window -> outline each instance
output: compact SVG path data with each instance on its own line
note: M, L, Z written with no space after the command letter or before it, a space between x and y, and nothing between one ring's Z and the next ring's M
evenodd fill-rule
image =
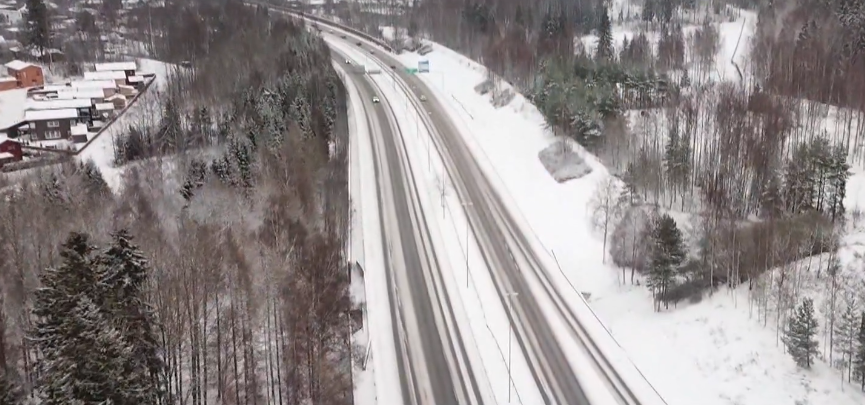
M46 131L45 134L45 139L49 140L54 139L58 139L62 136L61 135L60 131L52 130L54 131Z
M47 127L50 128L57 128L60 126L60 122L58 121L47 121Z

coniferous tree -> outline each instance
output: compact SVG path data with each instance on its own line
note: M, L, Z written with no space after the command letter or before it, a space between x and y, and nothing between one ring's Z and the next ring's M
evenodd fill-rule
M846 184L850 174L849 170L850 166L847 162L847 151L843 146L834 147L827 172L828 194L826 205L826 213L833 221L844 217L845 209L843 201L846 196Z
M27 0L26 5L27 10L25 16L25 32L28 45L36 47L43 55L46 49L50 48L50 26L49 11L44 0Z
M119 334L107 321L94 301L96 280L95 264L91 254L94 250L86 234L72 233L62 247L60 255L64 262L58 267L46 269L40 276L42 287L35 292L34 313L36 317L34 336L37 347L42 355L40 379L37 384L45 405L114 403L119 404L133 404L123 400L129 382L125 370L125 363L129 358L129 350L119 338Z
M795 313L789 318L787 328L784 333L784 342L788 351L798 366L805 368L810 368L813 363L813 358L817 354L818 342L815 338L816 337L818 324L814 313L813 302L810 298L806 298L796 309Z
M607 62L612 60L614 56L612 26L607 7L604 7L601 17L600 26L598 31L599 37L596 53L596 59L599 61L603 61Z
M148 263L127 230L122 229L112 234L112 244L98 259L101 277L99 284L103 301L102 307L116 330L120 331L120 339L130 351L131 360L124 371L130 382L127 393L130 403L145 405L158 403L162 392L162 384L159 383L164 367L155 330L156 324L155 313L145 296L150 271Z
M84 187L88 194L94 196L107 196L111 191L100 170L92 160L88 160L79 164L85 181L84 183Z
M856 353L858 333L858 317L855 311L856 303L854 298L848 301L848 302L835 327L835 342L842 357L842 363L848 375L848 381L850 378L850 374L854 357Z
M865 390L865 310L860 315L860 322L857 340L857 347L855 356L853 362L853 375L860 383L861 388Z
M663 214L656 219L651 234L652 242L651 263L648 284L654 293L656 304L656 309L660 309L660 302L664 300L665 308L669 308L666 299L666 293L674 285L676 275L685 257L684 245L681 233L672 217L667 214Z

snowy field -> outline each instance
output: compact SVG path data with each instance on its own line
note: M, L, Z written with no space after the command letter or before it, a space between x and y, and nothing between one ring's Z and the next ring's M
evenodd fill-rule
M799 370L777 339L775 324L771 319L766 327L758 321L749 303L747 287L732 292L723 290L697 304L658 313L653 312L650 293L646 288L619 285L617 268L603 264L602 236L592 228L589 216L589 202L596 189L609 175L601 163L578 146L573 146L593 171L587 176L564 183L556 182L539 161L538 154L556 140L544 130L544 120L535 107L519 95L507 106L497 109L492 106L488 96L481 96L472 89L484 80L485 72L481 66L448 49L435 45L434 52L422 57L411 52L399 56L406 67L416 67L419 59L429 60L431 72L420 75L440 99L449 103L458 122L482 149L479 159L490 161L506 194L512 199L546 249L557 258L570 281L581 290L592 293L591 304L631 359L670 405L719 405L814 404L852 405L865 403L865 396L855 388L842 383L840 373L821 361L810 370ZM742 69L747 61L747 44L756 19L753 13L742 10L733 21L718 23L721 40L714 79L735 80L739 77L730 61L735 59ZM849 183L846 205L850 210L865 203L865 176L861 167L856 167ZM862 238L852 234L846 239L841 261L846 265L859 261ZM631 33L620 28L613 33L618 43ZM587 47L593 45L593 38L584 38Z

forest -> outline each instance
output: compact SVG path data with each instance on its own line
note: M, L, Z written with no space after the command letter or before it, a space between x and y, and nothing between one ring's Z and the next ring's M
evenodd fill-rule
M0 404L352 404L352 324L348 264L343 252L348 228L346 95L324 42L302 25L235 1L190 0L133 10L129 28L136 37L146 39L149 57L188 67L171 69L165 89L158 94L159 120L130 129L115 139L115 166L123 170L122 188L111 189L93 162L71 163L26 174L22 180L2 179L0 210Z

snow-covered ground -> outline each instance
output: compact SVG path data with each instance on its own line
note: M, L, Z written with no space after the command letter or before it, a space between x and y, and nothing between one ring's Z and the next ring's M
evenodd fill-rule
M598 185L608 178L608 171L596 158L575 146L592 170L588 176L564 183L555 182L538 159L537 154L555 141L544 129L544 120L535 107L519 94L508 106L495 109L487 96L481 96L472 89L486 78L484 68L448 49L434 44L434 52L422 57L411 52L399 56L406 67L416 67L419 60L429 60L431 72L420 75L438 97L449 102L459 124L482 151L477 158L491 163L506 195L511 198L545 248L556 257L568 279L581 290L593 294L590 303L631 359L670 405L705 405L826 404L849 405L865 403L865 396L854 387L841 383L840 373L821 361L811 370L799 370L777 340L773 321L764 327L750 311L747 288L717 293L698 304L656 313L652 309L650 292L644 287L621 286L618 279L619 270L603 263L602 236L592 227L589 214L589 203ZM733 80L739 76L729 61L734 59L745 69L748 37L756 20L754 13L742 12L737 20L720 24L721 44L717 61L718 79ZM850 180L847 207L861 206L865 196L861 196L865 178L861 169L854 169L854 177ZM614 33L618 43L629 33L619 30ZM848 238L850 246L858 246L859 238Z
M121 188L122 182L123 167L115 167L114 162L115 139L120 135L128 131L130 127L144 127L157 121L161 116L161 108L158 102L158 92L164 88L171 65L159 61L148 59L137 59L140 71L155 74L155 81L147 91L139 96L138 100L131 106L82 151L78 155L78 160L93 160L102 172L103 176L110 187L116 191Z

